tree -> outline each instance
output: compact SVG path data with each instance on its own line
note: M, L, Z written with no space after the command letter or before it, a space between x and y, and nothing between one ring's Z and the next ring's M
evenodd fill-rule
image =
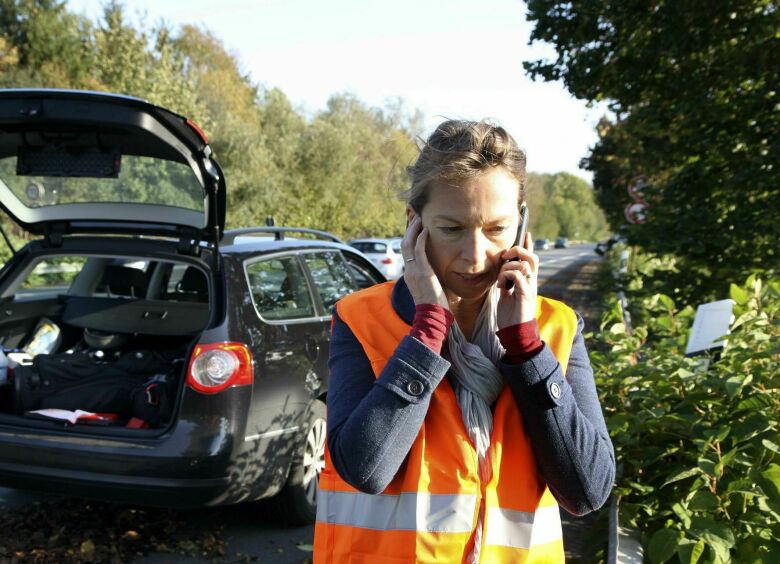
M740 282L752 271L776 270L780 261L775 245L780 236L780 225L769 211L780 209L778 168L780 144L771 141L780 129L778 114L777 70L780 66L779 13L775 2L768 0L746 0L663 2L659 0L606 3L590 0L574 3L549 0L529 0L529 19L536 23L531 40L550 42L557 51L557 59L526 62L524 67L534 79L562 80L574 96L591 102L607 101L613 116L599 124L599 141L584 163L594 174L594 188L615 229L621 222L621 209L629 200L625 187L635 175L646 175L653 187L649 222L629 233L634 241L655 252L673 254L683 262L683 271L668 278L669 291L706 296L724 294L730 282Z
M14 65L1 68L0 84L6 86L37 86L82 87L90 72L93 52L87 38L91 25L87 19L69 12L64 1L50 0L0 0L0 33L7 47L13 50Z
M530 230L536 239L543 238L555 238L559 236L594 241L605 237L608 233L606 218L596 202L594 192L588 183L582 179L568 173L546 174L541 175L530 173L527 180L526 195L529 207L532 212Z

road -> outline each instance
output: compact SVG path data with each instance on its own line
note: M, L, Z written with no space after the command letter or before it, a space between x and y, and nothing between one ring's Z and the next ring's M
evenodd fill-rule
M543 286L546 281L561 270L576 263L589 262L601 258L594 251L596 245L590 244L585 244L581 245L576 245L563 249L538 250L536 252L540 258L540 265L538 277L539 286Z
M175 519L182 521L181 530L195 534L212 532L225 541L225 555L219 560L225 562L271 562L281 564L299 564L310 561L313 526L289 528L280 525L264 503L233 507L175 512ZM599 258L593 251L595 245L579 245L564 249L553 249L537 252L540 257L539 282L540 286L560 271L575 264L591 262ZM24 508L36 502L65 503L59 496L5 488L0 488L0 517L17 509ZM160 551L154 551L131 559L134 564L154 564L212 562L214 559ZM116 514L123 512L124 506L116 506ZM127 531L117 530L117 536L122 536ZM0 548L3 544L3 533L0 534ZM172 545L184 546L181 541ZM72 519L80 519L75 514Z

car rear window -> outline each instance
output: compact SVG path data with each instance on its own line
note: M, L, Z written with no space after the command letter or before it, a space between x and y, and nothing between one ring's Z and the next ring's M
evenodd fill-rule
M357 242L350 245L364 253L387 253L387 245L383 243L377 242Z
M52 257L39 261L20 284L16 293L16 299L33 299L37 296L66 293L70 287L75 277L82 270L87 258L69 256L67 257Z
M122 298L209 303L208 277L199 267L177 262L151 260L140 257L124 257L72 255L44 256L19 273L19 277L4 290L4 295L13 294L15 300L32 300L49 298L61 294L93 298Z
M68 176L65 172L60 176L29 176L18 174L16 156L0 159L0 182L4 183L27 208L40 208L61 204L118 203L150 204L178 207L196 211L204 211L204 190L198 178L187 164L157 158L129 155L122 155L119 173L116 178L90 178Z

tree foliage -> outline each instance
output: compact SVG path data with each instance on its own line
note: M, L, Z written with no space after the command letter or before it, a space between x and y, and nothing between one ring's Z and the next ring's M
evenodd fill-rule
M601 346L590 354L609 431L624 472L617 479L615 493L620 496L621 522L641 530L648 562L674 561L684 563L777 562L780 552L780 378L780 279L764 280L752 275L740 285L731 285L729 295L735 302L735 321L725 350L717 356L691 358L684 355L695 310L665 294L646 293L641 281L654 269L666 269L666 264L642 253L635 257L625 281L634 331L628 332L617 300L603 319L598 339ZM617 270L617 247L611 259Z
M582 179L568 173L546 174L529 173L527 182L526 193L531 216L530 230L536 239L562 237L594 241L607 236L608 232L606 217L596 201L594 193L589 184Z
M592 102L607 101L612 114L598 127L599 141L584 163L594 174L594 188L614 229L623 224L622 209L630 201L625 187L635 175L645 175L654 187L648 198L651 208L647 224L628 230L632 239L651 251L678 256L685 264L666 280L668 292L699 296L724 294L730 282L742 281L749 272L775 272L780 262L776 243L780 233L775 211L780 208L778 165L780 161L778 94L778 69L780 65L780 14L773 0L745 0L666 2L658 0L620 2L529 0L529 19L535 23L532 40L550 42L557 50L557 59L526 62L525 68L533 78L562 81L574 96Z
M0 0L0 87L58 87L109 91L138 96L192 118L205 132L225 173L228 185L228 228L264 224L267 216L273 216L278 225L300 225L329 230L343 237L401 235L405 224L404 207L395 194L407 186L406 167L415 159L422 121L421 113L408 110L401 100L390 100L382 107L370 107L349 93L334 93L323 110L308 114L295 107L282 91L254 83L219 38L205 28L188 24L174 29L162 23L152 27L134 23L120 0L106 2L102 16L96 23L69 12L63 0ZM547 235L592 238L602 236L604 221L593 204L593 193L585 182L570 175L532 177L534 222L550 224ZM6 222L2 225L15 237L20 234Z

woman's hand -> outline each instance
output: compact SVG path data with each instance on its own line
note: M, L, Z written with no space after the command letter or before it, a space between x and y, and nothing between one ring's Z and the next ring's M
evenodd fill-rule
M449 310L449 304L443 289L427 258L426 249L428 230L423 227L421 217L415 213L408 226L401 245L402 257L405 262L404 279L414 300L415 305L424 304L438 304Z
M497 308L497 323L499 329L525 322L534 319L536 312L537 280L539 257L533 253L533 241L529 231L523 246L512 247L503 253L501 258L505 261L496 280L501 292ZM512 286L507 291L506 282L511 282Z

